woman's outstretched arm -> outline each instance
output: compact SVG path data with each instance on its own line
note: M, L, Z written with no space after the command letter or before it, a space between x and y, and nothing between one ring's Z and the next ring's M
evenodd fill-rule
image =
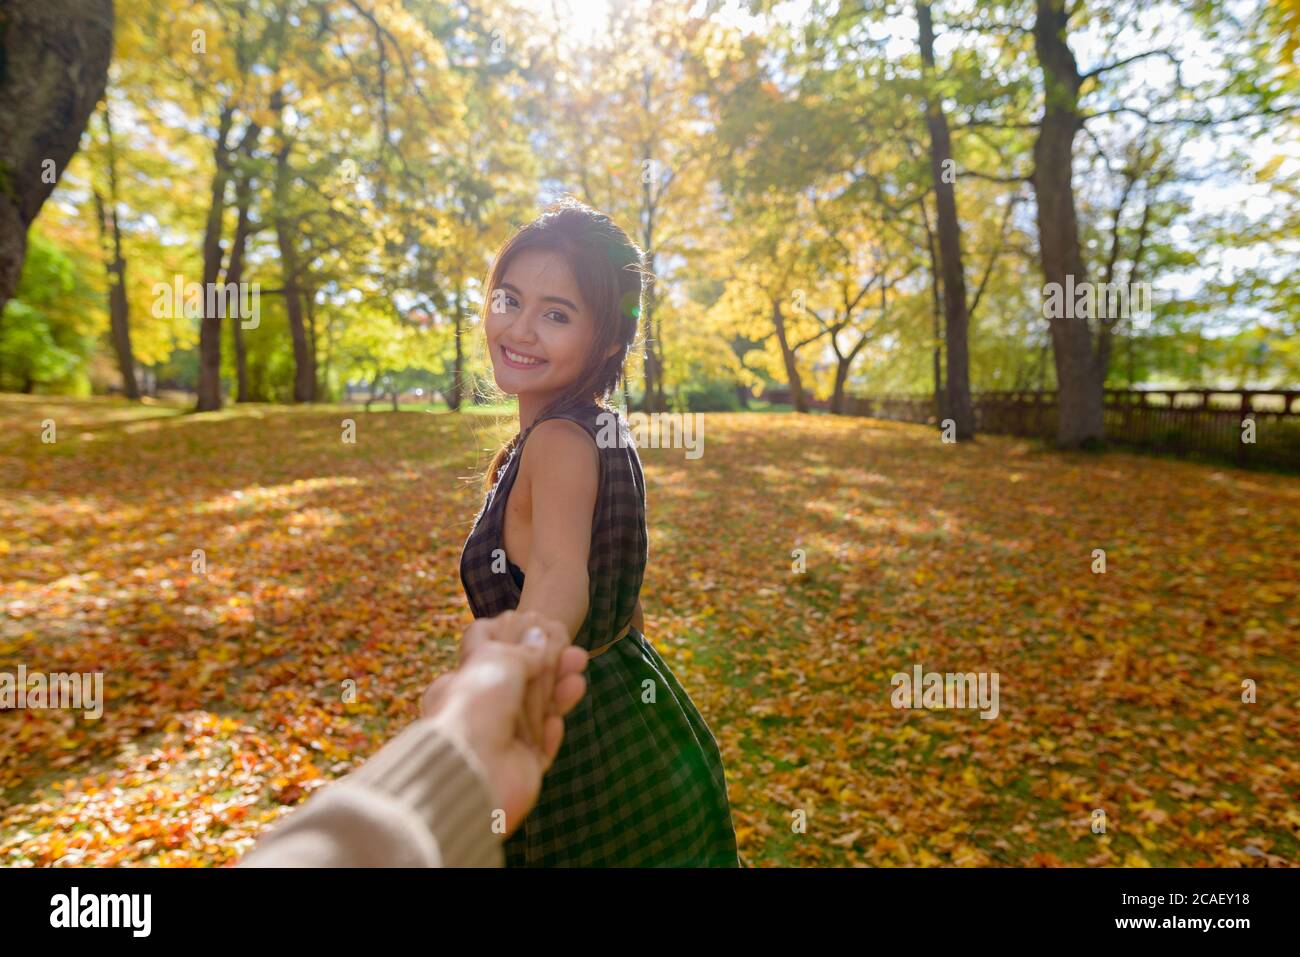
M527 475L531 502L531 532L524 587L517 611L534 611L565 624L571 641L587 616L589 600L588 560L599 478L599 453L590 435L580 425L564 419L548 419L535 427L524 448L520 469Z

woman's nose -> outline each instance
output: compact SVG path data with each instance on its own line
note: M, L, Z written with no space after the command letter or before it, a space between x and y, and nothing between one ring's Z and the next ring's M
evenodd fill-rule
M522 310L513 330L516 338L521 341L534 341L536 337L536 325L539 318L527 310Z

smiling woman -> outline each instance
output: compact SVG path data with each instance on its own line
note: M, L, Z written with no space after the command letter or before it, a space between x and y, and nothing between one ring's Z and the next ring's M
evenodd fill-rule
M566 637L590 654L589 692L566 719L564 743L544 781L538 805L505 844L507 865L590 866L737 865L738 859L721 759L715 738L690 698L644 634L640 595L648 554L644 475L625 421L606 404L637 330L643 284L643 254L609 218L576 201L564 201L512 235L497 257L488 280L483 327L498 388L519 398L520 432L488 469L486 498L461 554L461 580L476 619L514 610L537 613L561 626ZM600 440L614 421L621 441Z

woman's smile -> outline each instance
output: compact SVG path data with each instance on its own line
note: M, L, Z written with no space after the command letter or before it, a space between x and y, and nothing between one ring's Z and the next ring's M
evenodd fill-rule
M546 360L539 357L515 350L502 344L501 350L504 361L513 368L524 369L536 368L546 364Z

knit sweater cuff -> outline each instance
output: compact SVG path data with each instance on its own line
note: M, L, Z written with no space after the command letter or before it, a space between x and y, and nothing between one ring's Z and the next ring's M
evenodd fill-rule
M443 867L476 867L501 866L504 860L500 837L492 832L492 801L483 767L467 746L440 729L431 719L419 719L405 729L351 775L355 782L388 795L412 809L422 819L438 843Z

